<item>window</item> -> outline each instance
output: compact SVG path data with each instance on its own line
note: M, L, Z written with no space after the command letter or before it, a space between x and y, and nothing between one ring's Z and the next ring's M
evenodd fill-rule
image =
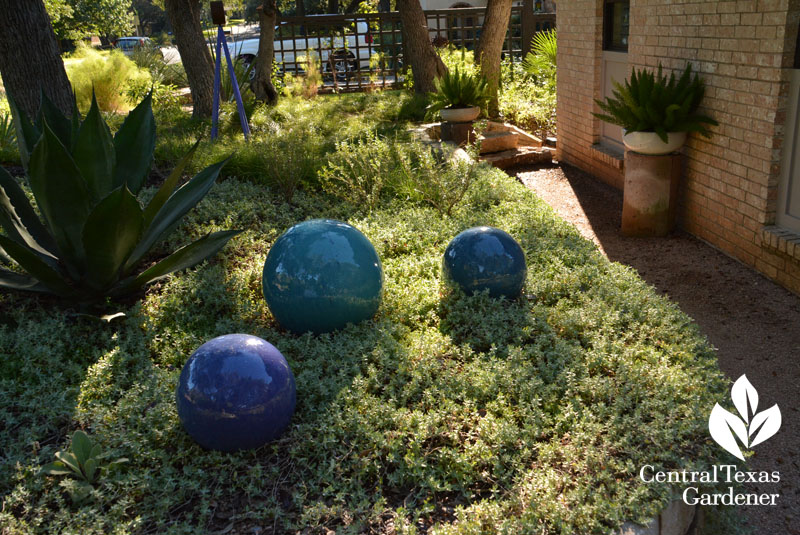
M798 33L796 41L796 46L793 67L795 69L800 69L800 28L798 28Z
M630 18L630 9L628 0L607 0L604 6L604 30L603 49L614 51L627 52L628 48L628 41Z

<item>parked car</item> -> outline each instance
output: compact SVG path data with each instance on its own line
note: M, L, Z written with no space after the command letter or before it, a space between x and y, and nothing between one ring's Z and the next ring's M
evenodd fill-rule
M137 36L132 36L128 37L119 37L114 43L114 48L121 50L124 54L129 56L133 54L136 49L140 47L146 47L155 49L158 48L156 44L147 37Z
M276 39L273 44L275 61L280 64L285 72L297 73L304 70L304 63L301 59L309 54L321 63L322 72L336 75L337 79L345 79L358 70L369 68L371 47L371 38L368 25L365 21L356 21L356 33L320 38L313 35L278 38L281 30L281 25L275 27ZM232 55L248 65L258 54L259 38L251 38L232 43ZM288 24L284 26L284 33L290 33ZM309 35L314 25L309 25Z

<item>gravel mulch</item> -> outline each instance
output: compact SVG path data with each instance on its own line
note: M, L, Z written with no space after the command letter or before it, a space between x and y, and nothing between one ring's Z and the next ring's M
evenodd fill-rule
M752 471L780 471L780 483L746 484L747 493L781 493L777 506L758 506L740 507L753 533L800 535L800 298L711 246L682 231L677 231L668 237L649 239L624 237L619 232L622 207L622 193L573 167L563 164L550 167L509 170L524 184L545 200L565 219L573 223L585 237L592 240L609 259L631 266L660 293L667 295L695 320L717 351L720 367L734 381L744 373L759 392L759 410L778 404L782 414L782 427L774 437L756 447L748 469ZM720 462L727 458L724 452L720 456Z

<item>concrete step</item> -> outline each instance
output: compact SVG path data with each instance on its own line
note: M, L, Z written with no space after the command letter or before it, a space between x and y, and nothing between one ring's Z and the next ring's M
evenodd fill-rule
M512 150L518 148L519 136L516 132L500 131L488 131L479 136L481 154L495 153L503 151Z
M553 152L550 148L540 148L523 146L518 148L490 154L481 155L480 159L500 169L507 169L515 166L524 165L532 165L552 162Z

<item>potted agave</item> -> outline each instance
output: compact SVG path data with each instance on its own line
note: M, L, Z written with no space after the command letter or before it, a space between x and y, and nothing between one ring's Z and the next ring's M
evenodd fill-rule
M691 63L687 65L679 79L673 73L667 78L662 72L660 63L656 73L643 69L638 71L634 68L629 79L622 84L614 81L613 97L595 101L603 112L594 114L598 119L623 127L623 143L628 150L647 155L662 155L671 153L681 148L690 132L697 132L706 137L711 137L706 125L717 125L716 120L696 112L704 96L704 84L697 74L692 77Z
M432 94L428 112L432 114L439 113L442 121L454 123L464 123L473 121L480 115L481 109L485 107L489 100L488 85L486 79L482 76L474 75L456 68L435 80L436 93Z

